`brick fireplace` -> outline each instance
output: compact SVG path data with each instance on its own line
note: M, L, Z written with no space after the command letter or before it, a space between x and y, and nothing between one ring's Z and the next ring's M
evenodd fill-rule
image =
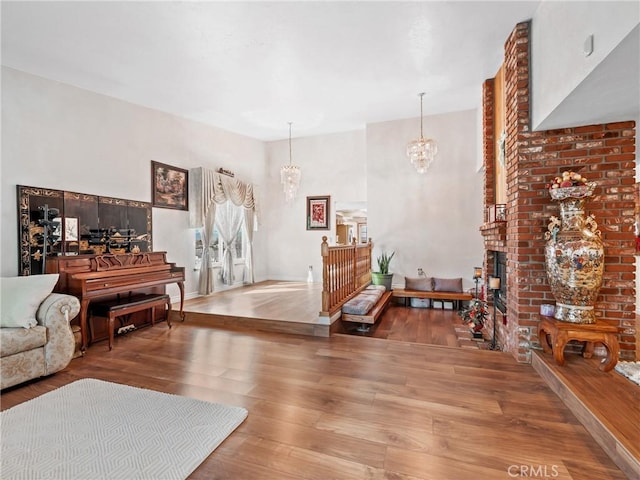
M555 303L546 278L544 254L544 235L550 215L558 215L558 207L550 198L545 185L564 170L578 171L589 180L597 183L595 195L587 199L586 211L595 215L605 247L605 268L603 285L596 304L596 317L620 328L620 360L634 360L638 355L636 351L634 206L636 133L635 122L620 118L620 122L541 131L531 131L529 93L529 46L530 24L526 22L517 25L506 42L502 78L486 80L483 86L483 110L484 202L487 211L493 211L496 203L496 178L499 174L496 159L497 142L502 134L495 129L499 109L506 134L503 163L506 204L506 216L487 215L481 229L485 245L484 267L488 277L495 275L496 251L506 255L506 310L504 314L499 313L496 328L498 341L503 350L511 352L518 361L528 363L531 359L531 349L539 348L537 333L540 305L544 303ZM487 329L491 332L493 319L488 320Z

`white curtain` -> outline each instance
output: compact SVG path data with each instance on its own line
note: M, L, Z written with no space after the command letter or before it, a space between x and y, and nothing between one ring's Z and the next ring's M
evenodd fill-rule
M211 203L204 220L204 223L201 229L202 251L202 258L200 271L198 292L202 294L206 292L210 293L214 291L214 275L212 263L210 243L213 237L213 230L216 213L216 203Z
M250 284L254 283L253 260L253 237L256 226L255 216L255 210L245 208L244 215L244 223L247 242L246 240L245 261L245 265L243 281L246 283Z
M216 208L229 201L235 205L244 207L240 212L255 212L256 207L253 192L253 185L244 183L230 176L221 174L205 168L199 167L189 171L189 200L190 228L202 228L203 252L202 266L200 271L199 294L206 295L212 293L214 289L214 278L213 271L210 267L210 259L208 250L209 242L213 237L213 227L216 221ZM233 272L232 259L230 265L230 272ZM224 242L230 246L222 232ZM223 261L223 276L225 266L227 262ZM205 252L207 252L207 261L205 261ZM252 249L249 244L247 250ZM242 223L242 218L238 221Z
M233 264L233 256L232 252L235 247L235 242L239 231L243 224L245 213L244 207L234 205L230 200L217 207L216 212L215 223L224 243L224 248L221 261L222 265L222 280L225 285L233 285L235 278Z

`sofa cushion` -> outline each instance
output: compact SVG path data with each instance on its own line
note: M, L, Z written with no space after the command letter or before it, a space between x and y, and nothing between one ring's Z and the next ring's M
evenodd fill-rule
M44 348L37 348L20 352L13 355L3 357L1 363L0 388L3 389L47 374L46 367Z
M405 290L426 291L433 291L433 279L429 277L421 277L415 278L405 277Z
M462 282L462 278L454 278L450 279L434 278L434 291L453 292L463 292Z
M0 357L6 357L21 352L30 350L44 346L47 341L47 328L41 325L37 325L30 329L20 328L0 328Z
M59 274L45 274L43 275L36 275L12 277L5 277L0 279L0 327L14 327L31 328L37 324L36 313L39 306L42 302L53 290L58 280Z

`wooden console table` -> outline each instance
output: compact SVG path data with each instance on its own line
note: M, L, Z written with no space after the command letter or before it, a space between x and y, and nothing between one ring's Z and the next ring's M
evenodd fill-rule
M552 317L540 316L538 335L539 341L545 353L552 353L558 365L564 365L564 349L567 343L571 340L581 341L585 342L582 354L584 358L592 358L594 343L602 343L607 351L607 355L598 368L605 372L613 369L619 358L618 327L598 321L594 324L581 324L559 321ZM551 344L547 336L551 336Z

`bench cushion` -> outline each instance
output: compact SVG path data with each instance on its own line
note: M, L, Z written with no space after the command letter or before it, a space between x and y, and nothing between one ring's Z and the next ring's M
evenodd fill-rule
M347 314L360 315L365 315L371 310L381 297L386 289L381 285L377 285L375 286L369 286L355 297L345 303L342 307L342 312Z
M372 285L368 285L364 291L369 291L376 290L382 292L386 291L386 287L383 285L376 285L370 284Z
M127 296L122 298L108 301L91 303L90 308L92 314L98 316L107 316L111 312L134 306L143 306L148 303L154 302L160 300L169 301L169 294L142 294L140 295L134 295L130 297Z
M433 291L433 279L430 277L421 277L415 278L405 277L405 289L409 290L424 291Z
M345 303L342 307L342 312L344 313L358 315L364 315L375 305L375 301L371 298L364 296L358 296Z
M434 291L439 292L463 292L462 278L454 278L450 279L438 278L434 278Z

